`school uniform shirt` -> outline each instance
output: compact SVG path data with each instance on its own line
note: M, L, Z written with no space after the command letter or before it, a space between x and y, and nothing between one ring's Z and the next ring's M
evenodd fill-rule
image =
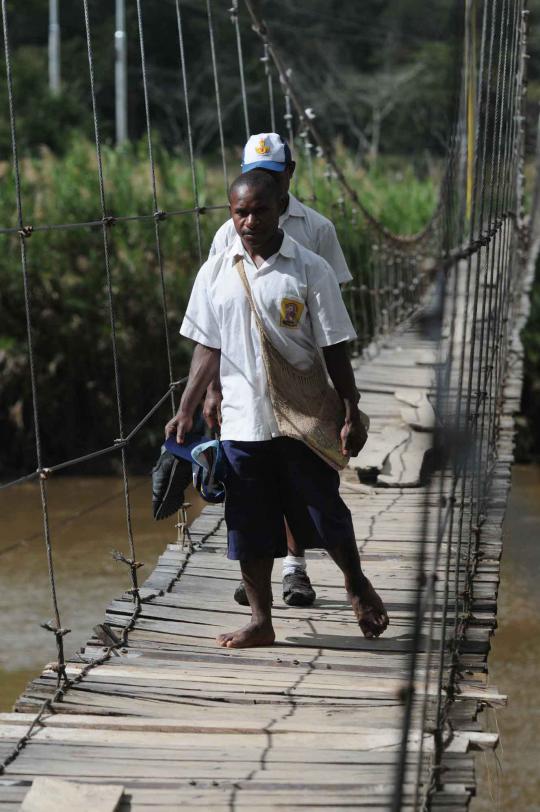
M237 255L242 256L246 273L258 313L270 341L288 361L300 370L309 368L320 348L355 339L356 334L344 304L337 280L326 261L285 234L279 251L257 268L245 250L239 235L226 250L209 258L197 275L180 331L182 335L206 346L221 350L220 376L223 396L221 438L225 440L248 441L264 441L280 436L270 399L258 331L241 279L235 267Z
M284 213L280 216L279 225L286 233L302 245L324 258L333 270L339 283L343 284L349 282L352 277L338 239L333 223L325 217L299 201L290 193L288 206ZM209 257L219 253L232 244L237 236L232 219L228 219L218 230L215 235L210 249Z

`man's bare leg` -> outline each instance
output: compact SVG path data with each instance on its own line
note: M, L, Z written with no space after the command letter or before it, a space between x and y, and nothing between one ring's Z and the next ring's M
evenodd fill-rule
M339 546L328 550L328 552L345 576L345 587L354 612L363 633L366 638L378 637L387 628L389 621L387 613L382 600L362 571L358 550L355 541L350 539Z
M285 521L288 553L293 556L298 557L305 557L305 549L297 542L292 533L286 520Z
M242 576L252 613L251 622L246 626L236 631L219 635L217 639L217 644L223 647L239 648L272 645L275 639L275 634L272 624L271 609L272 605L271 576L274 560L273 558L261 558L263 559L246 560L240 561Z

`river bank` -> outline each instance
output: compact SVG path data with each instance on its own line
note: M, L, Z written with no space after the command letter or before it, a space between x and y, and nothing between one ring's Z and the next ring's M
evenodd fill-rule
M540 568L540 465L514 465L512 473L512 487L504 527L504 542L498 605L498 627L493 640L489 661L490 682L508 697L508 706L500 710L486 712L484 722L487 728L500 731L500 744L494 755L481 754L477 760L478 779L478 796L471 805L471 812L540 812L540 683L538 676L540 661L540 594L537 587Z

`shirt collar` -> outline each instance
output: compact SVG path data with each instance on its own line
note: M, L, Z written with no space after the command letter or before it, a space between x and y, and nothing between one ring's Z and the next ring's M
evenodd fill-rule
M232 262L236 256L240 255L247 258L247 255L240 237L237 233L235 238L227 251L227 255ZM294 258L294 240L285 232L282 233L284 234L282 243L277 253L287 258Z
M304 208L298 199L293 195L289 193L289 202L288 207L282 216L285 218L289 216L298 217L305 217L305 213Z

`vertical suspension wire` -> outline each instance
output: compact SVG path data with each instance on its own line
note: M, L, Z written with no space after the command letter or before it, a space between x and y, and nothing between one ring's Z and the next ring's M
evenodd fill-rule
M356 229L356 209L351 204L350 209L350 217L346 217L348 242L351 247L351 271L353 275L352 289L350 295L351 306L355 315L360 308L360 320L358 332L360 344L356 339L357 351L364 353L371 340L371 325L373 318L369 311L370 295L369 275L372 267L372 256L368 262L363 262L359 254L358 245L354 245L354 236Z
M155 164L152 139L150 109L146 64L143 22L141 0L136 0L137 17L142 79L147 139L147 146L150 174L152 201L154 213L154 233L160 280L160 287L165 343L169 380L169 386L174 380L169 329L167 295L161 244L160 225L164 215L159 209L158 203ZM175 402L174 391L171 386L170 398L172 415L175 413Z
M354 275L354 285L358 288L352 291L351 298L357 298L360 303L363 325L361 336L361 351L363 355L372 340L375 328L375 319L374 304L371 279L373 275L374 260L372 247L369 258L364 262L357 245L353 255L356 266L353 271ZM354 235L357 227L357 212L353 204L351 207L349 235ZM353 238L349 237L351 244L353 244Z
M474 135L471 198L471 205L468 229L468 241L472 243L477 225L479 195L478 191L485 154L485 143L481 161L479 148L482 113L482 105L484 100L482 79L484 71L487 27L489 6L484 3L478 72L478 76L476 125ZM458 542L454 551L452 547L452 540L454 529L454 510L449 519L449 532L444 565L443 594L443 607L441 623L441 636L439 646L437 676L438 697L441 697L447 636L446 629L448 610L450 567L453 552L455 552L456 572L456 590L454 596L454 604L455 620L457 621L459 609L458 595L460 571L460 541L463 527L458 524ZM461 406L467 330L465 323L467 312L463 313L464 325L461 337L462 344L459 362L459 380L456 406L455 429L459 437L462 430L467 431L466 422L463 430L461 424ZM451 499L453 503L461 474L465 483L465 470L461 471L462 461L455 456L452 462L452 476ZM455 288L452 298L456 304L459 296L459 280L461 275L457 266L454 270ZM466 278L467 292L470 287L470 279L472 271L472 256L467 259ZM487 120L489 105L489 84L486 99L486 118L483 126L487 128ZM456 329L456 312L452 313L451 337ZM463 508L466 493L462 492L459 507L460 515ZM438 699L437 717L440 721L442 711ZM468 294L466 294L464 310L468 311ZM488 60L491 67L492 39ZM457 627L455 622L452 646L454 643ZM452 361L453 343L448 351ZM451 378L444 383L450 389ZM483 199L482 189L479 198ZM442 537L438 542L442 544Z
M291 100L291 95L287 86L283 81L281 75L279 78L281 90L285 103L285 112L283 115L283 119L285 122L285 128L287 132L287 140L294 159L294 118ZM298 192L298 173L295 172L292 179L292 185L295 196Z
M50 591L55 626L46 625L47 628L55 633L58 654L57 687L62 679L66 678L62 638L66 630L62 629L55 574L53 547L50 526L46 477L48 473L43 468L43 461L40 419L40 410L33 336L32 302L26 246L29 233L24 224L17 131L7 7L7 0L2 0L2 17L8 100L10 134L13 170L15 185L15 195L23 288L28 356L32 402L32 408L37 468L39 473L39 483L43 528L43 535L47 564Z
M193 143L193 139L189 99L187 73L185 57L184 41L182 21L180 6L180 0L175 0L177 24L183 92L185 105L186 122L190 163L193 196L195 209L195 218L197 241L199 264L202 264L202 249L199 198Z
M380 296L381 296L381 285L382 239L380 235L377 235L376 240L371 246L373 260L371 288L373 304L374 321L373 336L373 340L378 340L382 334L382 312Z
M416 576L414 590L415 597L413 607L413 626L411 648L407 670L406 686L403 692L404 705L399 750L395 767L394 785L391 806L391 812L402 812L404 790L409 750L409 743L415 699L415 687L423 626L423 598L425 591L426 548L425 539L427 538L429 513L427 507L428 499L422 513L421 524L417 546ZM424 737L422 728L419 736ZM420 748L416 757L420 758Z
M294 158L295 143L294 122L294 117L290 94L287 86L283 81L280 75L280 81L283 94L284 94L285 110L284 118L287 132L287 136L289 145ZM292 183L293 193L298 197L298 172L295 172L292 179Z
M220 91L217 64L213 23L213 17L211 0L206 0L206 6L208 25L212 67L215 93L218 130L219 135L225 193L226 197L228 194L228 176L223 128L223 122Z
M437 725L435 760L439 768L442 748L441 735L443 720L442 690L447 646L447 624L449 605L451 555L454 554L456 584L453 597L455 618L453 635L451 639L452 651L452 659L447 680L447 697L451 694L454 676L452 668L456 657L455 644L459 608L458 593L460 578L460 551L461 527L458 526L458 544L453 548L454 522L454 502L460 474L465 478L465 471L460 471L460 461L455 455L452 464L452 482L449 502L450 509L444 564L441 628L436 675L436 684L437 706L436 711ZM483 92L483 82L489 5L484 4L483 9L480 51L478 67L477 104L473 151L472 184L470 191L469 243L472 244L477 223L479 196L483 199L483 189L479 186L485 153L480 161L480 135L482 118ZM461 394L458 390L455 430L460 437ZM459 269L456 265L454 272L456 286L453 297L456 304L458 300L458 282L460 275ZM440 554L443 543L443 532L439 528L437 540L437 560ZM460 355L459 379L462 380L465 346ZM466 272L468 289L471 272L471 257L468 258ZM465 495L463 490L458 510L462 515ZM453 312L451 330L452 336L455 329L455 312ZM489 107L489 91L485 100L486 112ZM443 478L440 476L441 483L440 498L443 498ZM451 377L444 383L450 392ZM450 357L453 353L453 340L451 344ZM428 660L431 668L431 649ZM483 226L479 217L479 231ZM464 333L461 340L465 344ZM434 612L434 600L431 612Z
M512 104L512 112L513 130L511 136L513 150L508 161L505 202L504 207L510 219L508 226L508 243L514 245L518 240L523 223L523 188L524 166L524 104L526 91L527 25L529 12L521 2L518 22L520 39L517 48L517 73ZM521 280L523 269L523 255L518 253L518 271L514 275L514 266L507 262L504 267L505 276L502 282L505 298L510 300L513 295L510 287L516 287ZM497 341L507 341L510 322L509 314L504 318L501 310L497 329ZM499 352L495 373L497 393L501 391L502 384L503 368L506 358ZM515 257L515 249L511 255ZM532 209L533 215L535 210L533 205ZM511 184L512 179L516 182Z
M420 724L421 737L415 772L413 809L424 809L431 790L438 785L440 778L439 766L440 756L437 739L438 723L438 709L435 714L436 722L434 726L435 751L431 757L430 780L423 788L422 806L419 806L423 755L424 732L426 728L428 692L433 648L434 615L439 562L446 532L448 531L446 553L450 557L452 532L447 530L447 526L452 520L454 512L452 495L447 500L444 490L444 476L432 476L428 482L423 511L423 525L427 530L429 505L432 498L437 498L435 553L430 576L427 580L422 617L429 611L428 618L427 645L425 656L425 671L421 701ZM435 413L441 415L442 423L435 427L433 446L435 457L440 458L449 405L446 401L446 394L449 390L452 367L453 340L457 313L457 272L449 277L444 271L440 276L441 289L439 295L440 303L438 347L439 362L436 366ZM456 160L458 144L457 139L451 142L448 167L443 188L443 242L446 247L455 244L456 224L460 223L461 210L452 192L454 181L454 164ZM451 303L449 337L450 349L445 348L444 327L448 320L447 306L449 299ZM444 613L439 625L443 637L445 629ZM440 672L436 672L437 686L440 685ZM448 599L447 594L442 601L443 610ZM438 686L435 694L440 698L440 690Z
M497 14L497 0L493 0L491 7L490 32L488 54L488 62L486 86L486 102L484 123L480 183L480 201L478 221L478 231L479 237L483 229L489 234L491 226L490 216L484 223L487 193L485 167L487 164L488 134L492 126L490 113L491 83ZM464 461L461 476L460 498L458 512L456 559L454 584L455 598L454 629L453 640L457 640L458 634L460 605L459 596L462 558L464 514L466 499L468 495L466 490L467 486L468 460L466 456ZM461 336L462 346L459 361L459 368L456 412L456 429L460 432L461 424L461 414L464 382L465 352L467 344L467 330L469 311L469 283L467 283L467 293L464 306L464 326ZM469 426L470 400L467 396L465 407L464 430L467 431ZM460 471L456 468L454 475L456 489L457 488ZM470 276L470 270L471 257L467 263L467 275ZM497 105L498 87L496 88L495 110ZM489 242L486 246L486 257L489 255ZM460 278L457 266L454 273Z
M232 0L232 7L229 9L231 21L235 30L237 49L240 84L245 131L246 142L249 138L250 132L248 106L245 80L244 65L241 36L239 21L239 15L238 0Z
M496 173L493 195L495 202L493 219L499 230L494 248L491 255L489 274L486 284L488 295L482 310L481 335L479 345L479 359L477 378L477 404L478 462L481 463L483 454L486 407L491 411L491 402L490 365L492 361L492 352L493 326L496 319L493 309L497 310L500 290L501 272L501 251L504 241L505 223L506 215L502 206L501 191L501 176L503 172L500 161L505 167L506 153L506 142L509 132L506 113L507 97L507 63L508 41L505 45L501 97L501 113L497 137L498 143ZM481 508L482 492L486 490L487 479L478 490L475 518L477 522ZM486 464L489 465L490 450L488 443ZM514 56L512 48L510 72L512 72Z
M292 151L294 147L294 118L292 110L291 99L287 87L282 84L281 86L284 97L285 109L284 118L287 134L287 139Z
M390 280L391 276L391 272L394 256L393 246L382 243L383 247L381 253L381 274L382 286L381 290L383 306L381 310L382 322L382 336L388 335L390 327L390 315L391 301L390 296L391 284Z
M473 385L475 361L480 372L487 359L484 344L486 339L485 320L492 317L487 308L492 306L492 287L494 281L497 244L501 237L498 221L499 207L498 195L504 114L504 98L506 82L508 43L509 0L503 0L502 4L497 71L492 158L491 165L489 194L490 198L488 219L489 227L498 227L494 239L496 243L491 247L489 273L487 262L484 274L481 302L479 295L481 275L481 255L478 259L477 271L471 322L468 377L466 396L466 414L473 441L472 459L473 463L473 475L477 457L476 444L480 443L479 429L480 423L479 417L487 393L482 389L477 389L472 413L470 407L473 397ZM483 487L487 472L479 469L474 476L469 477L469 527L475 531L468 533L468 538L465 564L469 602L472 564L473 537L478 538L480 527L478 508L478 496Z
M264 65L264 69L267 82L268 95L270 118L271 131L276 133L276 117L274 95L272 73L268 48L268 45L265 41L264 46L264 54L261 60Z
M100 205L102 217L102 229L105 271L108 299L109 320L111 333L111 341L120 442L124 440L123 410L121 394L121 387L117 343L117 334L113 292L108 228L110 221L107 211L104 184L100 128L96 101L94 67L92 40L88 4L88 0L83 0L83 5L86 35L88 63L97 165ZM130 495L127 468L126 449L124 444L121 449L121 457L126 524L131 558L135 562L135 545L132 524ZM133 597L134 601L138 601L138 587L136 570L132 568Z
M307 169L309 187L311 191L310 200L313 202L317 200L312 154L313 146L310 139L310 132L303 117L302 116L299 123L301 128L299 134L300 139L302 140Z
M454 625L452 676L458 666L457 642L463 634L464 624L471 605L470 548L470 522L465 522L465 512L470 519L473 510L474 490L475 482L481 474L475 470L475 452L472 448L472 463L467 453L463 462L462 469L458 472L461 477L461 500L459 506L458 543L455 582L456 603ZM487 258L490 249L489 240L485 250L475 252L475 263L476 273L473 300L470 315L470 335L466 335L468 339L467 375L468 381L464 397L462 388L459 397L465 399L464 408L465 417L463 429L471 434L473 446L476 436L475 417L471 410L472 395L471 372L478 360L475 348L480 284L484 277L483 255ZM498 110L500 70L500 59L497 59L497 84L495 96L495 108ZM463 562L461 555L465 528L468 524L468 537L466 545L466 556ZM466 613L460 618L459 614L460 604L458 597L461 581L463 581L462 610ZM495 26L496 10L494 6L491 24ZM466 370L462 366L460 370L460 382ZM483 199L487 195L484 185L481 192ZM487 131L487 117L489 113L489 107L487 107L485 127ZM490 233L491 224L488 218L487 233ZM443 710L439 699L439 713L442 714ZM492 184L490 180L489 194L492 194ZM479 224L480 229L484 224L482 219ZM484 287L482 300L487 292ZM469 308L467 304L467 317L469 317ZM491 62L488 80L491 73ZM487 98L489 103L489 92Z
M431 476L427 483L418 537L414 610L413 615L413 639L407 671L407 686L404 695L404 705L399 753L397 759L391 810L395 812L401 812L402 808L409 750L409 740L416 697L416 689L415 685L419 668L420 644L425 621L430 589L435 590L436 574L440 549L436 553L431 572L431 579L428 579L427 566L426 542L428 538L430 505L432 495L436 490L436 480ZM427 699L430 672L429 665L429 655L434 616L432 612L429 618L427 648L424 659L425 663L425 675L421 700L420 727L420 739L416 759L414 778L414 811L418 808L424 752L423 748ZM438 363L435 368L437 379L435 413L440 414L440 407L442 364ZM409 258L396 253L393 264L397 261L401 264ZM440 525L443 501L439 498L438 524ZM434 446L437 452L437 440L439 429L435 429ZM444 288L440 294L441 300L445 300ZM398 281L403 278L398 267Z
M482 329L484 333L480 343L480 356L485 355L485 363L479 363L477 377L477 389L483 396L480 401L479 416L477 463L490 474L493 460L494 430L496 419L498 402L497 378L494 369L497 356L504 353L497 338L499 316L504 317L506 306L503 300L504 270L508 262L508 213L506 209L506 183L508 156L508 140L512 135L515 121L510 118L513 105L515 82L509 82L507 91L505 69L502 96L506 115L502 115L499 140L504 142L503 153L497 168L497 182L494 194L496 199L495 223L502 223L493 252L488 284L489 292L488 303L482 315ZM514 13L513 30L515 34L508 73L513 78L517 63L517 49L519 45L519 33L518 18L520 11L520 3L516 3ZM475 523L479 524L488 490L489 475L478 493ZM487 414L487 437L486 432L486 412ZM506 132L503 139L503 128Z
M489 375L489 391L492 393L488 418L488 447L494 447L496 440L500 402L503 393L504 373L508 358L509 327L511 330L511 317L514 311L514 294L521 281L522 258L520 253L516 254L516 245L521 225L519 213L520 203L518 199L521 167L516 154L520 151L521 133L523 128L521 103L525 74L526 24L527 14L520 3L517 26L519 33L519 41L516 45L517 80L511 87L509 103L509 115L512 114L512 128L506 140L505 149L506 166L502 205L506 217L504 239L501 251L504 260L501 277L497 282L495 316L493 327L493 342L495 350L490 366ZM510 167L512 167L517 183L513 191L513 202L510 198ZM510 137L515 148L514 155L508 155L508 144ZM485 413L482 413L482 425L485 421ZM501 346L501 341L505 341L505 347ZM511 204L513 213L508 209Z

